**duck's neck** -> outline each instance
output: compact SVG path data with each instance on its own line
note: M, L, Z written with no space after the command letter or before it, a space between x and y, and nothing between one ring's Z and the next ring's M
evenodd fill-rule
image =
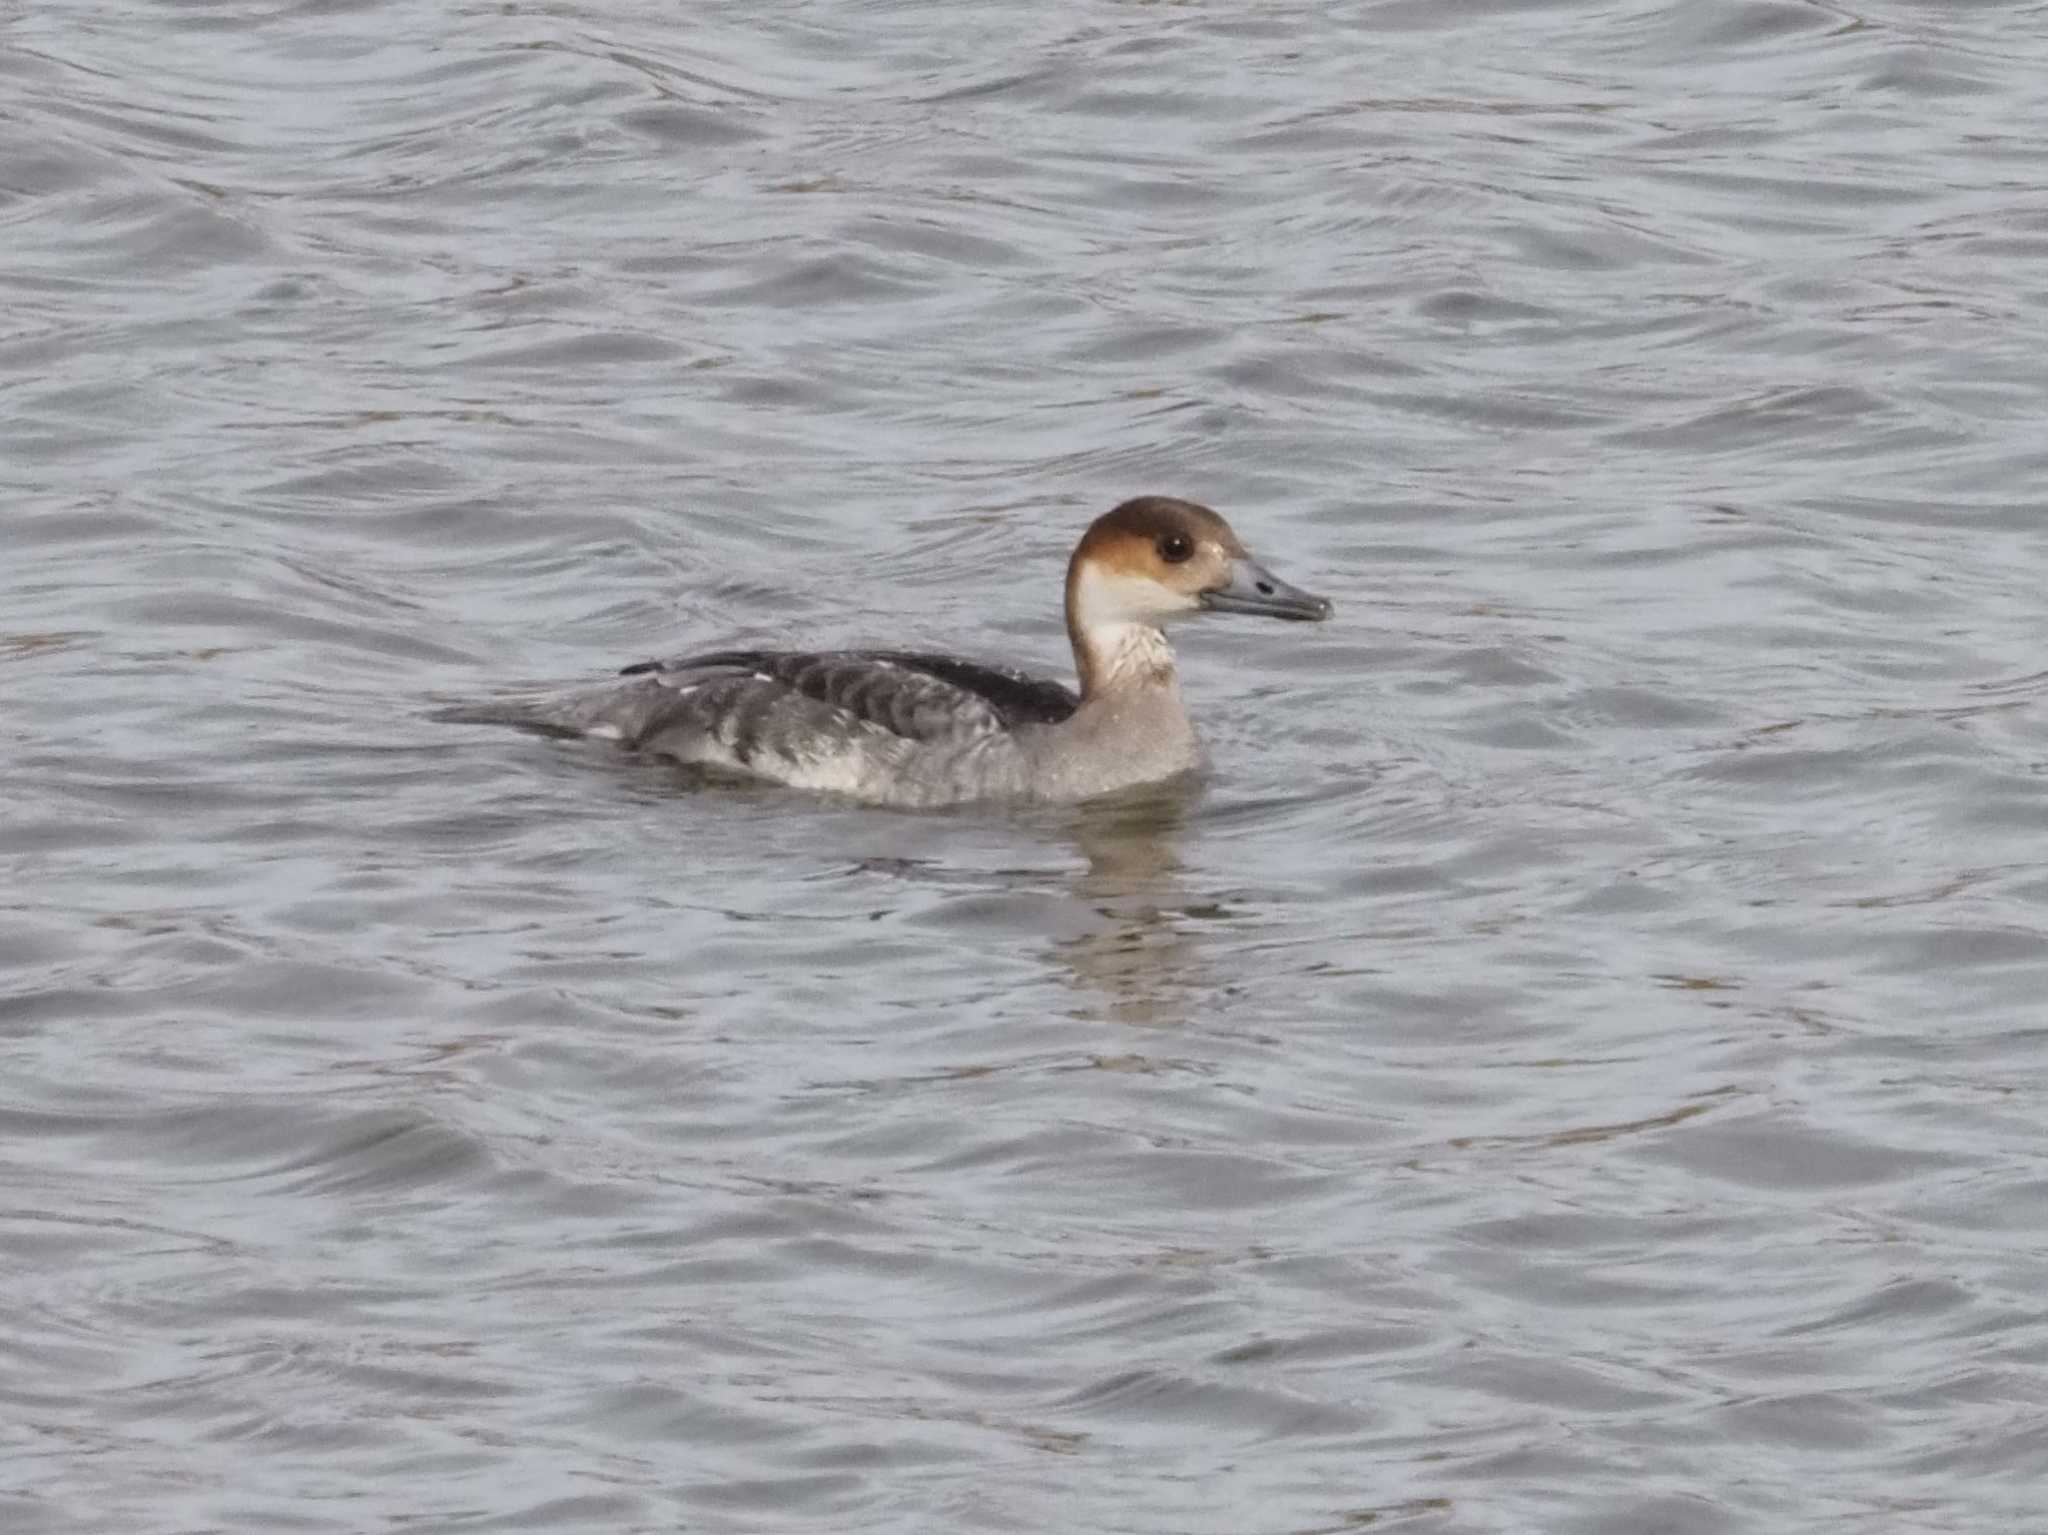
M1174 655L1159 627L1140 621L1121 621L1084 627L1076 622L1069 625L1083 704L1146 695L1177 696L1178 686Z

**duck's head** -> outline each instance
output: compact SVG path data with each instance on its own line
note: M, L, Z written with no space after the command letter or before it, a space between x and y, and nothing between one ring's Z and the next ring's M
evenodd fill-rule
M1283 582L1251 557L1224 518L1206 507L1173 497L1146 496L1128 500L1096 520L1080 540L1070 563L1067 580L1067 616L1077 639L1130 623L1155 628L1177 616L1206 610L1294 620L1323 620L1331 614L1331 602Z

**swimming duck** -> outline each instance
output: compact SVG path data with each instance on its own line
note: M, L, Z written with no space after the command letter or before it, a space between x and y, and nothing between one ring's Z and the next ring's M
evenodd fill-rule
M889 650L794 651L724 650L627 665L615 682L553 698L445 711L442 719L512 725L601 739L720 772L885 805L927 807L977 800L1076 801L1172 777L1197 765L1198 753L1163 624L1205 610L1303 621L1328 618L1331 603L1285 583L1252 559L1226 521L1209 508L1178 498L1146 496L1126 501L1091 523L1074 550L1066 574L1065 609L1080 691L1009 668L939 654Z

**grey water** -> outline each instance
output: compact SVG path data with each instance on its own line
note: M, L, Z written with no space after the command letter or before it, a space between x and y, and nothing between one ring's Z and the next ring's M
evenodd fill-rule
M339 1531L1942 1532L2041 1529L2048 1426L2048 5L1987 0L1303 0L1299 3L457 0L45 0L0 10L0 1529L39 1532ZM1328 625L1190 624L1178 644L1212 767L1201 783L1102 807L913 815L686 780L605 747L435 724L434 707L722 642L936 646L1065 673L1059 569L1090 516L1144 491L1214 504L1277 571L1337 601Z

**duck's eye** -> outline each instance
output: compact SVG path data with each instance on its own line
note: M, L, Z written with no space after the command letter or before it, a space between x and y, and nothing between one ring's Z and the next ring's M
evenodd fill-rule
M1181 533L1164 535L1159 541L1157 547L1160 558L1171 565L1187 561L1195 551L1191 537Z

